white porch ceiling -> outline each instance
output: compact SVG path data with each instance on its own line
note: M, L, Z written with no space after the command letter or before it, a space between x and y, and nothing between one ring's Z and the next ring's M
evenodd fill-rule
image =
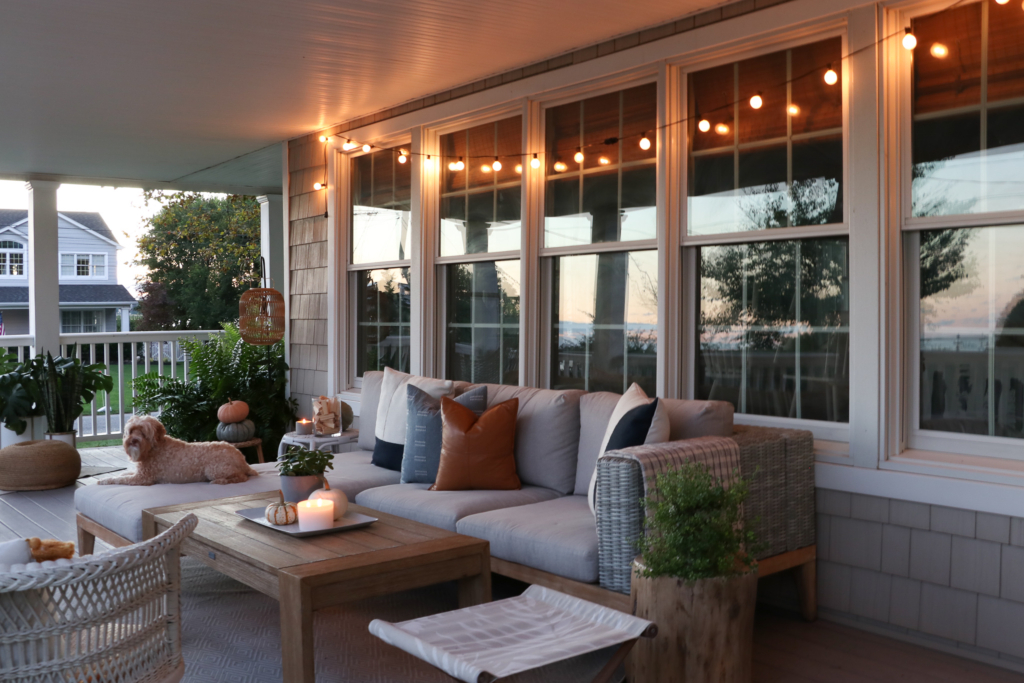
M127 184L164 183L259 189L281 186L280 141L621 35L659 24L721 4L713 0L553 0L170 0L48 0L44 2L0 0L0 177L17 178L46 175L67 178L121 179Z

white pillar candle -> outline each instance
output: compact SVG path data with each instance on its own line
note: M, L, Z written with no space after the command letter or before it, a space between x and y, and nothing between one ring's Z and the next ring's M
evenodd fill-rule
M306 419L302 419L296 423L296 434L305 436L306 435L311 435L313 428L313 423Z
M312 499L297 503L298 523L300 532L312 531L328 529L334 527L334 504L332 500L318 499Z

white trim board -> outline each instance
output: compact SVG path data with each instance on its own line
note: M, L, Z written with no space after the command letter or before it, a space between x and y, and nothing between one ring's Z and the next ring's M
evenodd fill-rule
M816 487L820 488L927 504L938 505L995 514L1024 517L1024 500L1019 486L961 479L952 471L948 477L923 474L889 471L817 462L815 468Z

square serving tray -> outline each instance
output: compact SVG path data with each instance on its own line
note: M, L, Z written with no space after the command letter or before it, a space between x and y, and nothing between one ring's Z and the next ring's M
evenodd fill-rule
M379 519L351 511L347 512L341 519L335 521L333 527L321 530L305 531L300 531L298 522L287 525L274 525L267 521L265 515L265 507L258 507L239 510L235 513L246 519L270 529L296 537L304 537L344 531L366 527Z

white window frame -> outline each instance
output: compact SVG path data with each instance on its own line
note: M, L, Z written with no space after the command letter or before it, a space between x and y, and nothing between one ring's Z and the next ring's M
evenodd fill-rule
M104 252L65 252L61 251L59 255L58 267L60 271L59 279L68 279L83 280L87 279L100 280L109 280L109 261L108 254ZM75 274L71 275L63 275L63 260L65 256L71 256L74 261ZM81 257L89 257L89 275L78 275L77 270L79 265L77 260ZM97 265L96 261L96 257L102 257L104 261L104 275L95 275Z
M5 279L16 278L21 279L26 277L27 271L28 253L27 246L19 240L2 237L0 242L10 242L21 245L20 248L8 247L4 247L0 248L0 254L5 254L3 267L6 272L0 274L0 278ZM21 274L10 274L11 263L10 262L12 254L22 255Z
M1024 225L1024 210L929 217L913 217L911 213L912 185L912 78L912 53L901 48L892 52L890 79L896 90L897 101L888 111L890 124L899 132L898 161L893 176L899 178L900 198L895 204L899 211L894 221L896 246L902 253L902 258L893 260L901 271L893 281L902 302L903 336L898 342L902 351L899 361L903 369L899 425L887 450L885 467L906 471L946 471L950 467L963 469L963 476L993 481L1005 481L1005 476L1000 470L1017 471L1023 462L1020 454L1024 440L992 436L928 430L919 428L921 411L920 343L920 233L925 230L963 228L997 228L1008 225ZM887 31L896 32L911 25L912 19L948 9L949 3L928 0L924 2L905 2L887 14ZM982 3L983 24L990 7L982 0L971 0L963 5Z
M65 309L61 311L61 334L73 335L76 334L101 333L106 331L106 318L104 310L90 309ZM74 327L77 325L66 325L64 321L64 316L70 314L77 314L79 322L77 323L78 330L69 330L68 327ZM94 316L95 324L96 329L88 332L84 331L85 326L86 327L83 316L90 315Z
M851 170L851 69L848 59L841 70L842 106L843 173L843 223L697 235L690 235L688 223L688 177L689 169L688 128L680 125L679 137L680 173L679 190L680 238L682 270L682 332L684 360L680 379L684 397L691 399L695 397L699 283L698 278L698 260L700 247L835 237L848 237L850 291L850 411L849 422L843 423L735 412L733 420L738 424L772 427L806 429L813 433L822 460L848 461L851 425L855 420L853 367L855 362L854 283L859 274L854 268L852 249L851 210L854 194ZM841 40L841 55L849 54L848 30L845 22L832 21L811 30L806 30L752 47L747 43L691 55L677 63L681 85L677 108L684 119L688 110L688 77L692 73L837 37Z

